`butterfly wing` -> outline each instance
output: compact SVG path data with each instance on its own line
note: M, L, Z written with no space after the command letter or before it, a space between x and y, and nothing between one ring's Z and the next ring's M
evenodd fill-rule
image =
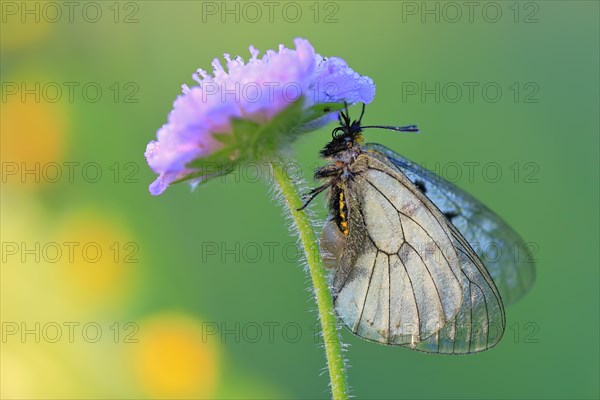
M462 270L463 303L455 318L447 323L440 331L421 342L404 346L421 351L434 353L451 354L468 354L486 350L497 344L503 336L506 324L504 310L500 295L485 267L466 241L454 227L450 226L453 238L453 243L457 250Z
M459 256L452 243L453 237L442 214L422 195L406 177L373 158L363 155L354 163L354 167L365 170L345 183L344 191L349 215L349 234L344 240L338 229L336 235L331 223L325 226L323 247L326 253L338 254L333 283L335 305L339 315L346 325L356 334L366 339L388 344L404 345L417 343L435 334L457 315L463 301L462 277ZM339 245L343 243L343 252L339 252Z
M323 230L322 247L327 264L336 267L333 284L335 305L339 316L352 332L368 340L397 345L428 352L457 354L481 351L494 346L502 336L505 324L502 303L492 280L476 255L466 241L435 206L401 172L370 155L362 155L356 163L361 172L347 182L344 189L349 215L349 235L345 238L331 220Z
M385 147L377 144L366 144L365 149L384 155L381 161L389 160L388 165L396 168L405 174L411 182L417 184L423 188L426 195L443 213L452 217L451 222L484 262L486 268L493 279L505 303L512 304L521 299L533 286L535 279L535 265L529 247L517 233L501 218L472 196L461 189L413 162Z

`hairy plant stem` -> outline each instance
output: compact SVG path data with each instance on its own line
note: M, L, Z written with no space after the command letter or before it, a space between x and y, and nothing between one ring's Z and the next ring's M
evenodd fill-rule
M299 234L301 243L305 254L315 294L325 349L333 399L337 400L348 399L348 389L340 341L337 329L337 325L333 302L319 250L318 244L311 220L305 211L297 211L302 205L302 199L294 180L288 173L284 167L286 161L280 159L271 162L274 178L283 196L287 208L291 215L296 228Z

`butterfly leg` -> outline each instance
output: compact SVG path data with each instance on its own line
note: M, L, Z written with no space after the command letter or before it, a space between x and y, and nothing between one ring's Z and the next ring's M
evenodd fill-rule
M297 211L300 211L307 207L314 198L323 191L332 185L333 179L325 184L316 188L312 189L308 194L303 197L308 197L302 207L297 209Z
M335 178L339 177L341 172L340 167L334 164L330 164L332 165L326 165L322 167L317 169L314 174L314 178L315 180L319 180L331 178Z

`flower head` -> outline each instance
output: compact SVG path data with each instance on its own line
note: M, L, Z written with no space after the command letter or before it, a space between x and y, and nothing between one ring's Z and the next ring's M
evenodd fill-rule
M259 51L250 45L251 58L246 62L240 57L232 58L225 53L226 70L218 59L213 60L213 76L200 68L192 78L199 84L192 87L183 84L183 94L178 96L165 124L157 131L157 140L149 142L145 155L149 165L160 176L150 186L150 192L154 195L160 194L174 181L190 179L195 183L213 176L202 168L198 160L209 159L226 164L241 161L243 157L256 153L248 144L264 143L249 137L263 134L266 126L295 104L300 103L299 113L304 111L306 115L296 119L296 131L303 124L313 129L335 117L334 108L321 108L321 114L307 113L311 108L324 103L369 103L374 99L375 87L372 80L353 71L344 60L335 57L325 58L315 53L314 49L307 40L298 38L294 41L296 49L292 50L280 45L278 52L270 50L259 59ZM284 134L288 134L291 126L286 125ZM246 121L241 130L239 121ZM270 128L271 134L278 129Z

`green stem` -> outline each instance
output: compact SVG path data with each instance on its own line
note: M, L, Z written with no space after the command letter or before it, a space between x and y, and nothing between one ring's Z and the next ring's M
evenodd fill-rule
M333 399L337 400L348 399L348 390L342 353L337 328L337 323L333 303L321 257L317 240L311 221L305 211L296 211L302 204L302 198L292 178L283 167L284 161L276 161L271 163L275 180L280 189L298 232L307 261L314 289L324 341Z

